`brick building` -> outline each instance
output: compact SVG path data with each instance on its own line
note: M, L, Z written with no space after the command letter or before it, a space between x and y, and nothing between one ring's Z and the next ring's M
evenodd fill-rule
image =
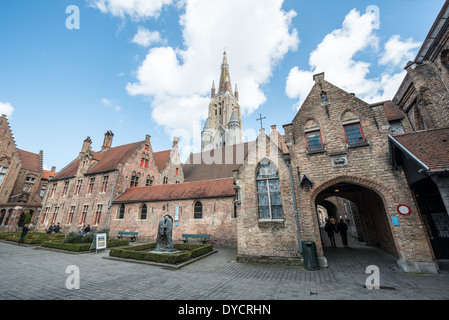
M449 81L449 21L449 5L446 1L415 60L406 65L407 75L393 100L370 104L326 81L324 73L314 76L314 85L292 122L284 126L287 152L274 152L268 157L251 164L245 162L239 170L236 179L242 201L238 211L238 251L240 259L294 259L300 256L301 241L315 241L321 264L326 265L320 226L324 211L330 216L342 217L351 220L354 233L368 245L377 246L398 257L398 264L405 272L438 272L437 259L447 259L449 255ZM283 207L280 216L266 215L266 208L260 204L268 199L280 199L276 204ZM274 187L268 189L268 195L259 192L272 182L257 174L268 162L272 168ZM286 178L287 167L290 171L291 186ZM293 221L297 216L299 221L296 227ZM277 167L270 164L277 159ZM289 196L288 188L294 195Z
M41 208L45 191L48 185L49 178L55 174L55 167L51 171L43 169L43 150L37 154L17 148L13 135L6 116L2 115L0 119L0 226L0 231L14 231L19 227L23 226L27 214L31 218L30 223L35 224Z
M91 150L91 140L89 136L84 140L79 156L59 172L51 179L43 206L38 228L42 230L47 228L51 224L60 223L64 232L80 230L83 226L88 225L99 229L109 227L112 200L130 188L179 182L183 180L182 166L179 160L178 147L178 141L175 137L172 149L153 153L149 134L143 141L112 147L113 133L109 131L105 133L104 140L101 150L97 152Z
M447 19L449 12L449 4L447 0L424 42L415 60L408 63L406 67L407 74L393 101L405 115L402 124L411 128L402 134L393 135L389 137L390 149L390 161L395 170L404 172L422 213L422 218L435 254L437 259L449 259L449 106L449 23Z

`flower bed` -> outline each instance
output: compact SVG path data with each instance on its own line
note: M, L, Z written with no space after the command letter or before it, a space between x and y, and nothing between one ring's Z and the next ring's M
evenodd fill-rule
M152 250L156 247L156 243L148 243L146 244L138 245L122 248L110 249L109 256L113 257L155 262L167 264L178 264L186 261L190 259L198 257L212 251L212 245L194 244L174 244L175 249L179 250L181 252L171 253L164 253L164 254L152 252Z

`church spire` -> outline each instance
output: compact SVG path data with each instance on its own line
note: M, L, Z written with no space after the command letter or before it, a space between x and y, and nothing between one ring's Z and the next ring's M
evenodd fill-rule
M232 93L232 88L230 78L229 70L229 66L227 60L226 51L224 51L223 55L223 59L221 67L221 71L219 87L218 86L219 93L218 91L219 94L228 91Z

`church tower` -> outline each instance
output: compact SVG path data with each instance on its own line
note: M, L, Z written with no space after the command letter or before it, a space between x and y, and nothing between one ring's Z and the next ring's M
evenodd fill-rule
M207 119L202 132L202 151L205 151L229 145L237 144L242 142L242 130L241 109L238 101L239 96L237 84L233 93L231 82L228 62L226 52L223 52L223 62L222 60L220 79L217 92L215 88L215 82L212 83L211 94L211 100L209 106Z

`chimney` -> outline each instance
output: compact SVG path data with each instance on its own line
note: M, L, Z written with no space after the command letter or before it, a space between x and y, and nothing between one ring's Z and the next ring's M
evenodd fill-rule
M90 151L91 147L92 140L91 140L89 136L84 140L83 145L81 152L81 153L85 153L89 151Z
M56 166L52 166L50 171L52 172L56 172Z
M39 153L39 159L40 171L44 170L43 169L43 150L40 150Z
M101 151L107 150L107 149L111 148L112 142L114 135L110 130L105 133L105 135L103 145Z

